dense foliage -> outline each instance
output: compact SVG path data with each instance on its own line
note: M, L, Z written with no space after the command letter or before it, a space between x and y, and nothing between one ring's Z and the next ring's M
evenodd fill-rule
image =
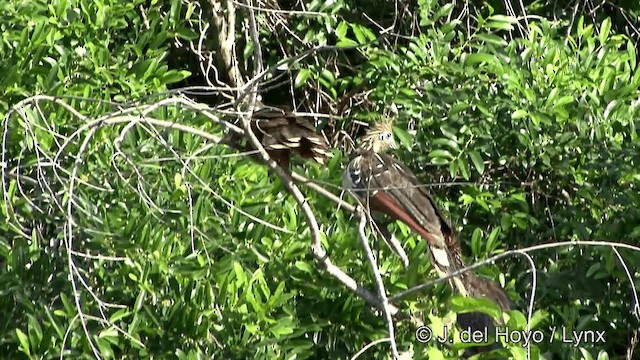
M370 342L389 336L383 316L320 268L309 252L310 228L297 203L273 171L180 125L223 137L225 130L187 99L172 96L178 92L219 109L233 89L235 67L245 83L257 69L249 10L238 2L74 0L0 1L0 114L4 118L2 142L3 202L0 211L0 318L0 354L2 358L226 358L350 358ZM637 130L640 101L637 44L638 4L577 2L561 7L551 1L506 2L384 1L314 1L304 4L297 2L252 2L269 10L256 12L263 63L270 71L260 85L266 102L322 113L319 125L334 146L333 157L326 166L296 162L294 169L339 195L340 177L359 123L397 107L396 134L402 147L396 154L428 185L457 228L468 264L511 249L571 240L598 240L635 245L640 237L640 141ZM543 332L546 342L531 345L531 358L578 359L631 358L640 333L636 297L640 259L639 250L574 244L527 252L530 257L509 256L476 270L502 284L518 307L506 316L509 328L525 331L531 292L535 290L531 328ZM323 244L333 262L366 288L375 291L372 272L358 239L356 219L321 194L300 185L322 229ZM374 246L387 291L393 294L435 278L424 244L401 223L388 225L402 241L411 262L407 270L384 244ZM443 282L395 304L437 330L454 321L456 312L475 305L490 313L493 308L453 296ZM401 352L415 358L458 359L464 344L418 343L413 322L396 319L396 339ZM561 331L604 331L606 341L573 345L563 342ZM233 61L225 58L224 23L234 16ZM526 347L507 343L498 353L507 358L526 359ZM387 341L367 349L362 358L390 358ZM185 85L227 86L207 93L183 90ZM233 122L233 116L219 110L216 115Z

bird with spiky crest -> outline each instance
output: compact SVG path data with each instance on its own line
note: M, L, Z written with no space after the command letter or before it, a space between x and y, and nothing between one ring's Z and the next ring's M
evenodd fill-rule
M418 180L408 167L390 155L385 151L397 148L392 129L392 121L388 119L382 119L374 124L366 133L355 155L348 165L343 175L343 187L353 195L368 209L383 213L404 223L428 242L434 255L442 266L449 267L446 251L447 247L447 239L453 238L453 232L448 223L440 213L433 199L428 191Z
M342 179L343 187L367 210L384 214L405 224L428 243L430 258L439 276L445 277L465 267L460 247L453 228L440 211L435 201L427 189L407 166L385 151L397 148L393 133L392 119L382 119L374 124L366 133L354 156L347 166ZM449 283L453 290L464 296L486 298L496 303L501 309L506 310L512 307L511 301L498 284L486 278L480 277L470 272L466 272L450 279ZM493 319L484 313L475 313L459 314L458 321L462 328L480 329L493 327Z

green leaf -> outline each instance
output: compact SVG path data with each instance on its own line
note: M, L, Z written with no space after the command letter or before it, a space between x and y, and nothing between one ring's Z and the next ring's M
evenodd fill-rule
M398 127L394 126L393 129L394 136L398 138L400 142L407 150L411 150L411 149L413 145L413 141L409 133L402 129Z
M123 318L127 317L132 314L131 313L129 310L125 309L120 309L114 313L109 319L111 323L114 323L119 320Z
M436 21L443 17L448 16L452 10L454 6L454 3L446 3L438 9L438 10L434 15L432 21Z
M611 27L611 22L610 18L605 18L602 23L600 27L599 38L600 44L604 44L609 36L609 34Z
M459 152L460 150L459 146L457 142L451 139L445 138L438 138L431 141L435 145L446 146L450 148L454 151Z
M45 313L46 313L48 322L52 325L52 329L55 331L56 335L60 338L64 336L64 333L54 317L54 315L59 316L60 316L58 312L63 312L60 310L54 310L53 315L49 307L44 307ZM66 318L66 315L62 315L65 316Z
M454 19L449 22L441 26L440 30L444 35L451 33L456 27L462 23L461 21L457 19Z
M492 34L490 34L479 33L475 35L476 38L486 43L502 47L506 46L508 44L507 41L500 37Z
M629 63L631 70L635 70L637 65L637 58L635 49L636 49L634 42L628 41L626 45L627 54L629 59Z
M450 162L448 159L440 157L435 157L431 159L431 163L435 165L445 165L449 163Z
M98 338L106 338L110 337L112 338L116 338L118 337L118 333L117 329L113 327L109 327L109 328L103 330L98 334Z
M110 343L105 339L103 339L99 337L94 336L94 342L97 346L102 356L107 359L112 358L114 357L114 353Z
M503 15L497 14L499 15L493 15L488 17L486 21L493 21L502 22L510 24L514 24L518 23L518 19L516 17Z
M523 313L517 310L510 310L509 312L508 310L508 315L509 319L506 325L511 328L521 330L526 328L527 324L527 319Z
M491 29L495 29L507 31L511 31L515 28L510 24L506 22L498 21L489 21L484 25L488 28Z
M432 360L444 360L445 358L442 352L436 348L434 347L430 347L427 351L427 357L425 358Z
M477 172L481 175L483 174L485 169L483 160L481 156L477 151L473 150L469 152L469 154L470 158Z
M536 327L541 321L547 319L549 316L548 312L543 310L536 310L532 315L531 320L529 325L530 325L532 329Z
M451 309L458 313L482 312L491 316L495 319L500 319L502 312L496 303L490 300L485 298L477 298L465 297L458 295L456 295L451 297Z
M30 355L30 350L28 338L26 334L19 329L16 328L16 334L20 343L20 347L19 349L23 352L28 355Z
M481 254L481 249L482 237L483 233L481 229L479 228L475 228L472 234L471 241L471 249L473 254L477 256Z
M179 71L173 70L169 70L163 74L161 78L161 82L166 85L166 84L170 84L174 83L179 82L191 76L191 72L184 70Z
M584 16L580 16L577 22L576 29L578 36L581 37L584 29Z
M529 115L529 114L526 110L518 109L511 114L511 118L515 120L516 119L524 118L525 117Z
M288 335L293 333L294 331L293 320L289 317L279 319L277 323L268 330L277 338L281 337L284 335Z
M469 66L481 63L494 64L500 61L493 55L484 53L474 53L469 55L465 58L464 63L467 66Z
M592 356L587 349L580 347L579 350L582 356L582 360L593 360L593 358Z
M301 69L296 76L294 80L294 84L295 88L299 88L304 85L307 81L311 74L311 71L308 69Z
M351 27L353 31L357 41L360 44L364 44L368 41L367 40L361 26L356 24L351 24Z
M243 57L246 58L251 58L254 51L255 46L253 42L253 41L248 40L243 50Z
M241 286L245 284L247 280L246 281L246 276L242 267L239 263L234 261L233 264L233 269L235 274L236 282L236 286Z
M433 151L428 154L428 157L433 159L434 158L445 158L450 160L453 159L453 155L447 150L438 149Z
M457 177L458 171L459 171L458 166L459 161L451 161L449 164L449 173L451 177L452 178L453 178Z
M501 227L498 226L493 229L487 238L485 246L489 249L493 248L493 245L497 240L498 235L501 233Z
M553 106L554 108L556 107L560 107L573 102L574 101L574 97L570 95L566 95L556 100Z
M470 175L469 168L467 162L462 159L463 158L458 158L457 160L458 166L460 170L462 176L465 180L469 180L470 179Z
M43 332L38 320L32 315L28 313L28 331L29 343L35 348L33 349L38 349L43 337Z
M355 41L351 39L347 38L341 38L336 44L337 47L353 47L358 45L359 44Z
M325 79L331 84L333 84L335 82L335 78L333 73L327 69L322 69L320 75L323 79Z
M301 261L296 261L295 263L295 267L304 272L311 274L314 272L312 268L308 263Z
M189 28L180 28L176 30L176 37L189 41L191 41L195 40L199 38L199 36L196 32Z
M345 38L348 29L348 25L347 22L343 21L336 27L335 31L336 35L339 38L337 39L341 39Z

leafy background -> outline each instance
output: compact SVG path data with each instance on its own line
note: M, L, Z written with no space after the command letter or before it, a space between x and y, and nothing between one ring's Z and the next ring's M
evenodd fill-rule
M276 175L244 155L179 129L135 123L136 111L117 119L134 105L149 106L147 116L222 136L224 129L186 103L171 101L178 92L220 110L235 81L220 36L232 27L233 65L245 82L255 70L255 46L248 31L249 11L239 2L35 0L11 0L0 3L0 107L3 118L3 202L0 215L0 326L0 355L4 358L251 358L349 358L370 342L388 336L383 317L317 266L309 251L310 230L299 208ZM357 121L367 121L394 105L398 110L396 125L402 148L397 154L427 184L456 225L469 264L510 249L571 240L598 240L635 245L640 237L638 123L640 75L637 70L639 4L634 2L578 1L563 5L552 1L497 2L385 1L340 1L256 2L252 5L272 10L256 12L263 63L272 70L260 85L264 102L322 114L318 124L335 148L333 158L326 167L309 164L293 168L338 194L341 174L350 149L348 139L359 131ZM638 336L636 289L640 259L637 250L597 246L564 246L530 252L536 275L533 327L554 340L532 345L532 359L633 359ZM333 262L373 291L373 277L357 238L357 221L323 196L302 187L324 234L323 243ZM411 264L407 270L384 246L379 246L379 264L388 292L395 293L434 278L424 244L402 224L390 224L408 251ZM477 270L502 284L517 305L507 325L525 330L527 308L534 282L528 258L511 256ZM398 303L436 329L451 322L466 303L452 300L449 288L441 283ZM413 323L396 321L399 350L415 358L458 359L463 350L416 342ZM598 330L606 332L606 343L566 344L552 328L572 330ZM388 342L368 348L363 358L389 358ZM525 350L518 344L506 344L502 357L525 358ZM70 181L74 167L78 176L74 192ZM223 30L234 13L235 24Z

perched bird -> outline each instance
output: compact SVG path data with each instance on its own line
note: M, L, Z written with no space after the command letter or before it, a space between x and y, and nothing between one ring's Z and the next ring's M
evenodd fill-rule
M305 159L313 160L323 165L330 153L327 141L322 135L317 133L316 127L310 119L294 115L292 112L275 107L261 105L253 114L251 121L251 129L269 154L281 167L288 169L292 152Z
M439 210L432 196L408 167L384 151L397 148L393 135L391 120L386 120L377 123L366 133L359 148L345 170L342 180L343 186L367 209L385 214L396 220L401 221L429 243L430 258L439 276L444 277L460 269L465 267L459 244L452 227ZM481 277L469 272L450 278L449 282L454 291L466 296L487 298L499 305L501 309L506 310L512 306L510 300L498 284L486 278ZM494 320L484 313L469 313L459 316L459 323L464 329L471 326L472 330L492 326Z
M397 148L392 131L392 125L390 121L383 121L374 125L365 135L361 144L352 160L348 164L342 179L343 187L353 195L367 208L387 215L404 223L429 243L432 254L437 260L440 269L448 269L450 265L447 242L456 242L453 230L440 212L428 190L422 186L410 169L401 162L384 152L388 149L393 149Z
M461 287L455 290L467 297L482 298L488 299L497 305L503 311L511 310L514 306L512 301L500 286L495 282L487 278L479 276L471 272L467 272L462 276ZM495 320L488 314L480 312L457 313L457 323L462 330L469 329L472 331L482 331L489 337L493 338L496 334ZM496 342L490 345L467 348L464 353L466 357L500 348L500 344ZM461 250L457 241L456 242L457 247L448 250L453 254L451 258L456 259L452 270L462 269L466 266L461 256ZM502 320L498 318L497 323L503 325Z

